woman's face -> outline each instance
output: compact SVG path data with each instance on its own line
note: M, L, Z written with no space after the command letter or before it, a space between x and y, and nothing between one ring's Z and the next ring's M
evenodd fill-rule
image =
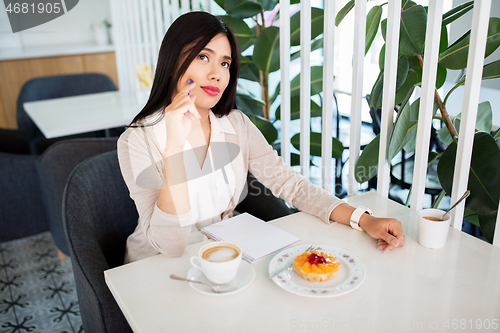
M179 80L174 94L186 87L191 79L196 84L195 88L190 92L190 96L196 96L195 104L198 110L208 110L218 103L226 88L229 82L230 76L229 68L231 64L231 48L227 37L223 34L218 34L210 41L192 62L184 74Z

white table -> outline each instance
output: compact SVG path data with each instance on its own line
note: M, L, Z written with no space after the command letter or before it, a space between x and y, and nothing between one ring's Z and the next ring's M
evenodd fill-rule
M145 103L141 103L138 99L136 94L129 92L114 91L84 95L46 100L24 103L25 110L42 132L47 139L76 134L107 129L122 126L129 125L132 119L138 114Z
M299 296L283 290L267 277L270 257L254 265L256 277L249 287L233 295L211 296L198 293L186 283L169 279L170 273L185 276L190 268L189 257L195 255L202 244L189 245L181 258L169 258L159 255L106 271L105 276L108 285L134 332L329 332L338 331L361 332L455 331L472 332L480 321L484 325L489 319L490 329L476 330L482 332L493 331L492 322L500 324L500 249L450 227L446 247L438 250L426 249L418 244L416 212L373 193L367 193L347 200L350 204L368 206L378 216L390 216L398 218L403 224L406 240L405 247L386 254L377 250L377 242L367 235L340 224L328 225L303 212L275 220L273 224L301 238L303 244L311 243L332 245L352 253L364 263L367 276L363 284L351 293L338 297L318 299ZM468 329L460 329L461 319Z

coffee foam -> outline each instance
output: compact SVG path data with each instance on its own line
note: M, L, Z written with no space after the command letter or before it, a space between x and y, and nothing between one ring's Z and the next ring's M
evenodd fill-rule
M224 246L218 246L208 249L202 253L202 258L204 259L213 262L223 262L231 260L237 257L239 253L234 249L230 247Z

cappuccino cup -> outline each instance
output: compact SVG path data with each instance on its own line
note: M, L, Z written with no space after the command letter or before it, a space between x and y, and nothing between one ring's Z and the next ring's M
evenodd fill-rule
M205 245L198 251L198 255L190 258L191 264L202 271L209 281L216 284L225 284L231 282L236 277L242 258L242 250L235 244L227 242L216 242Z

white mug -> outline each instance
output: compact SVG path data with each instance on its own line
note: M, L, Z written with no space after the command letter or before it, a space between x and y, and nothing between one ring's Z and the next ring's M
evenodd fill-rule
M203 246L198 252L198 256L194 256L190 258L191 264L203 272L209 281L216 284L225 284L231 282L236 277L242 258L242 250L235 244L227 242L215 242Z
M449 232L450 224L450 215L446 214L441 221L432 221L423 217L432 217L440 219L445 212L441 210L435 209L424 209L418 212L418 227L419 225L418 234L418 242L423 246L427 248L436 249L444 247Z

